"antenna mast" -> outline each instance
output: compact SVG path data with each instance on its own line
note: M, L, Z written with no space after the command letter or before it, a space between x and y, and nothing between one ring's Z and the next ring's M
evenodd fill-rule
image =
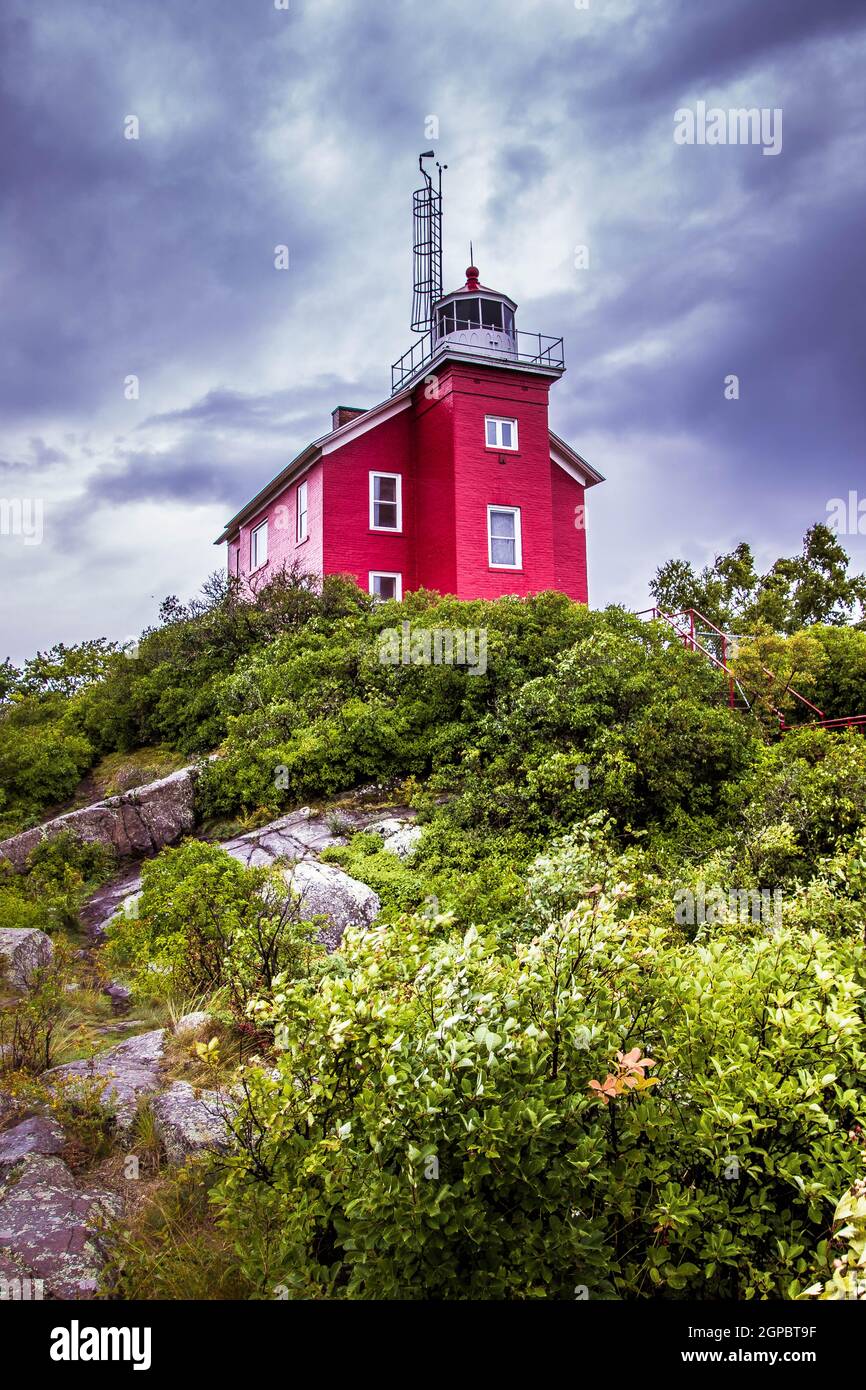
M432 327L432 306L443 294L442 270L442 172L446 167L437 162L438 178L438 189L434 189L432 178L424 167L423 160L436 157L432 149L419 155L419 166L425 182L413 195L413 258L414 264L413 301L411 327L414 332L425 333Z

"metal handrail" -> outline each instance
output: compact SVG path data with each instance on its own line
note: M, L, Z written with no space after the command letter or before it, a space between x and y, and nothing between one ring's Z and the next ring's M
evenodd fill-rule
M477 325L471 325L472 329L509 338L515 343L515 351L505 350L501 344L463 344L453 341L447 336L440 336L431 329L392 365L392 394L439 356L450 349L469 352L474 356L489 356L495 360L530 366L539 365L557 369L564 368L563 337L555 338L522 330L507 335L504 330L486 329ZM521 340L530 340L536 350L531 352L521 348Z
M689 608L672 615L665 614L657 607L640 610L637 616L652 614L654 618L662 618L673 627L677 618L689 618L690 632L685 632L675 627L675 629L684 641L698 647L707 654L705 649L697 643L695 635L697 630L695 624L696 618L723 640L722 663L717 662L738 686L742 688L733 671L727 664L727 645L733 640L733 635L722 630L697 609ZM820 720L812 722L826 722L826 717L823 711L793 687L788 685L787 690L792 696L818 716ZM761 670L770 679L775 679L774 673L762 663ZM770 709L779 717L781 724L785 727L784 717L774 706L770 705ZM753 640L747 637L736 640Z

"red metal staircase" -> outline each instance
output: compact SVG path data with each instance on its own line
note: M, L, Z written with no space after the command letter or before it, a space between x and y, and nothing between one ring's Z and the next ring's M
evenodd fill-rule
M637 616L665 623L687 649L700 652L727 677L730 707L750 709L752 704L746 690L728 663L736 654L737 644L748 637L725 632L693 607L674 614L669 614L656 607L640 611ZM808 726L835 729L855 728L866 734L866 714L829 718L813 702L789 685L788 692L815 717L808 720ZM769 703L769 708L778 719L780 733L802 728L803 724L788 724L782 711ZM774 678L773 673L766 667L761 668L770 681ZM759 692L751 691L753 699Z

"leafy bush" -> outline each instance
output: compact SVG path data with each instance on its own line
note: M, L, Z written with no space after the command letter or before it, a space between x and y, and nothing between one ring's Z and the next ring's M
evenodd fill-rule
M78 913L88 894L109 878L116 865L116 855L100 844L79 841L69 831L39 842L28 857L25 874L16 874L7 862L0 863L0 922L4 927L35 928L52 934L60 929L77 930Z
M315 928L303 918L297 903L276 871L245 868L218 846L190 840L177 849L168 849L143 866L141 894L134 913L116 915L108 927L107 960L127 974L142 997L161 998L223 992L234 1015L242 1019L249 997L271 988L277 975L288 973L290 977L307 972L324 951L314 943Z
M794 1297L829 1264L827 1236L838 1194L858 1176L862 1146L849 1135L864 1116L863 944L796 927L740 933L734 950L724 931L703 932L692 942L651 913L627 915L627 884L562 901L561 882L578 888L586 873L586 844L568 842L538 871L531 916L537 931L510 953L485 931L452 932L447 918L410 917L344 939L345 972L279 990L253 1010L275 1028L283 1052L278 1082L258 1072L250 1086L257 1150L234 1157L216 1194L221 1220L235 1237L245 1278L261 1291L277 1277L295 1297L398 1298L572 1298L581 1287L592 1297ZM266 1227L270 1233L268 1269L262 1267L254 1233Z

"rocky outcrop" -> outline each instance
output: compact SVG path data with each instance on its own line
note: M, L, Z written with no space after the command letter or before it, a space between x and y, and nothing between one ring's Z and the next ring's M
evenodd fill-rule
M20 1277L42 1279L50 1296L59 1299L79 1299L96 1295L105 1255L98 1229L100 1221L120 1214L120 1201L114 1194L96 1187L80 1187L64 1162L58 1158L30 1152L13 1175L13 1180L0 1189L0 1265Z
M52 1155L60 1152L64 1145L64 1134L59 1124L45 1116L35 1116L23 1121L12 1128L0 1133L0 1175L24 1159L30 1154Z
M366 827L368 831L378 834L383 840L384 848L397 855L400 859L405 860L412 856L423 834L422 828L416 825L412 821L398 817L388 817L373 821Z
M232 1137L228 1120L232 1108L226 1098L211 1090L197 1092L188 1082L175 1081L168 1089L153 1098L150 1104L156 1131L162 1143L168 1161L173 1164L181 1163L188 1156L207 1151L225 1152L230 1145Z
M140 1098L153 1095L160 1087L160 1068L164 1051L166 1033L163 1028L134 1036L87 1061L77 1061L53 1068L44 1074L44 1080L50 1085L65 1081L94 1078L103 1080L102 1101L113 1110L116 1132L122 1138L128 1138L133 1128Z
M149 855L189 834L195 826L195 789L196 769L191 767L180 770L166 777L69 813L0 842L0 860L7 859L18 872L25 870L27 857L41 841L67 831L81 841L98 843L115 850L120 857L139 857Z
M27 991L35 981L38 971L49 964L53 956L53 948L50 938L38 929L22 928L0 928L0 980L18 991Z
M179 1037L194 1037L206 1031L213 1023L213 1015L206 1011L194 1011L181 1017L174 1026L174 1034Z
M371 888L335 866L311 860L302 860L282 872L283 881L300 897L301 910L309 917L323 916L329 919L319 938L332 951L338 947L346 926L370 926L380 910L380 898Z
M303 807L256 830L222 843L222 847L233 857L250 867L268 866L281 857L296 860L319 854L325 849L344 843L343 838L332 831L326 818L307 807Z

